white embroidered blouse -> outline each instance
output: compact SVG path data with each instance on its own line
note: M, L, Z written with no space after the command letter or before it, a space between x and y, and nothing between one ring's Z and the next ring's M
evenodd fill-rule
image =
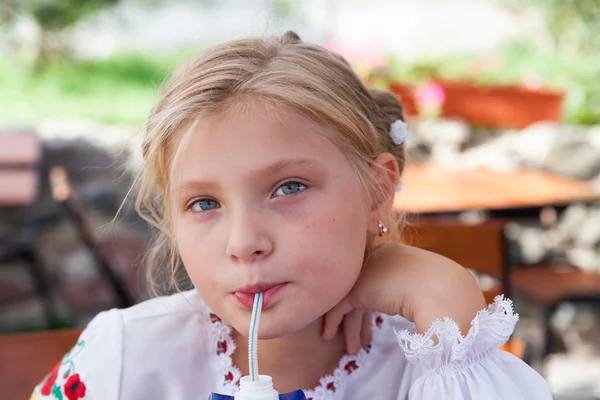
M195 291L153 299L124 310L113 310L99 314L83 332L77 344L35 389L32 399L102 400L170 400L207 399L211 392L235 394L241 373L233 364L231 356L235 349L230 328L210 311ZM333 374L322 378L318 387L304 390L307 399L317 400L412 399L489 399L532 400L552 398L547 383L538 373L516 357L498 349L510 336L518 319L509 300L498 297L489 308L478 312L467 335L463 337L455 323L449 319L434 322L425 335L415 333L415 325L400 317L376 315L373 322L373 339L370 348L352 356L343 356ZM433 336L440 338L434 346Z

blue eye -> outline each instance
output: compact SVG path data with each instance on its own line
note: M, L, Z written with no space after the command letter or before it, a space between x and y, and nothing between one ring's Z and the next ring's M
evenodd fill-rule
M220 204L216 200L212 199L198 199L189 204L188 209L194 212L199 213L209 211L220 207Z
M275 195L276 196L286 196L295 194L300 192L306 189L305 185L301 183L293 181L291 181L283 184L276 190Z

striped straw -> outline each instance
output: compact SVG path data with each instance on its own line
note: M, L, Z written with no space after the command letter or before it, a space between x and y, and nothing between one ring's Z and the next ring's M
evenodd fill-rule
M259 379L258 364L257 355L259 322L262 308L263 298L263 294L259 292L255 294L249 334L249 360L250 376L252 381L258 381Z

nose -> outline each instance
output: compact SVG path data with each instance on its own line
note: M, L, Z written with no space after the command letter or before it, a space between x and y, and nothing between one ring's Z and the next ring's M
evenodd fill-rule
M265 258L271 254L274 246L270 235L265 225L265 219L261 216L259 212L252 212L248 210L236 212L231 215L227 247L227 256L238 263L250 264Z

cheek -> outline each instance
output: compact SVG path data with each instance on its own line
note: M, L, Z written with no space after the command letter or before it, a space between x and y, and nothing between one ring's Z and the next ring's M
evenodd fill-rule
M333 196L329 195L317 204L310 208L311 211L304 216L304 223L299 225L299 230L293 233L290 238L295 244L294 256L303 261L295 266L303 271L299 273L305 274L314 281L315 286L328 290L332 289L345 295L355 282L363 263L367 231L367 216L359 189L351 187L351 190L339 191L345 195Z
M218 264L217 259L216 246L210 245L205 233L198 231L196 224L183 222L178 225L175 231L175 236L177 243L177 248L186 270L196 288L202 297L207 300L214 296L215 288L219 287L216 273Z

